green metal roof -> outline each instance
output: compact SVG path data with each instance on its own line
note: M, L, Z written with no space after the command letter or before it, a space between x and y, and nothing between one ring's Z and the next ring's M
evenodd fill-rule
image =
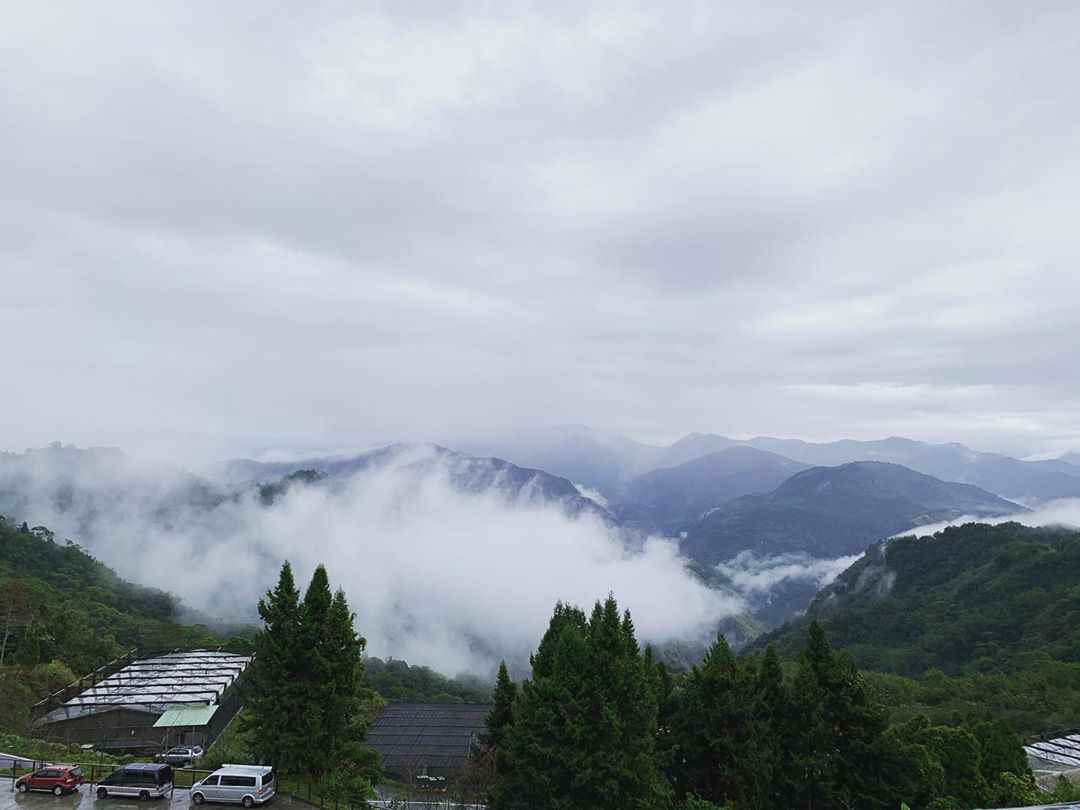
M208 705L185 705L168 707L154 724L154 728L169 727L182 727L205 726L220 706L214 704Z

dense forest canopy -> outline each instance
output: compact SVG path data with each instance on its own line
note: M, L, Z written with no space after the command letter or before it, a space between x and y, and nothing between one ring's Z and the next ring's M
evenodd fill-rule
M485 703L491 700L491 685L479 679L471 676L461 676L450 678L425 666L409 665L406 661L394 659L385 660L375 656L365 658L365 671L368 684L383 698L389 702L410 703Z
M750 808L757 810L896 810L903 805L920 810L968 810L979 807L1028 806L1049 799L1072 800L1080 794L1064 782L1050 796L1038 791L1017 734L1004 721L942 723L923 716L901 717L878 695L846 653L833 649L820 625L809 623L795 664L784 668L772 647L762 655L736 657L723 635L690 672L673 677L651 654L638 648L629 612L620 614L612 596L589 615L572 606L558 605L532 660L531 677L517 690L501 669L485 739L495 750L496 771L489 804L496 810L566 810L634 807L643 810Z

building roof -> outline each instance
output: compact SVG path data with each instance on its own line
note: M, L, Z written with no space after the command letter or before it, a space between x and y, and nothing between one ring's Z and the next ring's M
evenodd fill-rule
M1025 751L1031 756L1042 761L1075 768L1080 767L1080 734L1071 734L1044 741L1037 741L1025 747Z
M219 707L215 703L206 705L181 705L169 707L158 719L154 724L154 728L187 727L199 727L207 725Z
M366 742L379 753L382 766L388 771L400 774L417 774L429 769L457 770L464 766L476 737L482 730L492 706L488 704L389 704L379 715L367 731Z
M251 657L218 651L199 650L173 653L135 661L95 684L51 711L43 718L43 722L50 723L122 708L162 715L175 704L195 704L204 706L216 702L225 690L234 683L250 661Z

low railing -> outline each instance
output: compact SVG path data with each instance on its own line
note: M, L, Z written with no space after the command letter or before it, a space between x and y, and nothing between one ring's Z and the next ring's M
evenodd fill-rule
M79 766L83 772L85 784L94 785L118 769L120 765L109 763L88 763L66 762L65 763ZM214 771L206 769L184 768L173 768L173 784L175 788L186 790L206 776L210 775ZM0 778L9 778L14 780L25 774L31 773L57 760L46 761L25 759L20 761L31 765L13 763L11 767L0 769Z
M421 796L413 798L388 798L368 800L366 806L383 810L487 810L487 805L448 797ZM348 802L323 798L311 783L286 776L279 776L276 795L299 803L328 810L346 810L355 806ZM173 768L173 788L180 790L190 790L194 784L212 773L211 769L189 768ZM85 763L69 762L82 768L85 783L92 788L103 779L118 769L120 765L108 763ZM13 791L15 779L49 765L49 761L25 759L9 768L0 768L0 779L11 779Z

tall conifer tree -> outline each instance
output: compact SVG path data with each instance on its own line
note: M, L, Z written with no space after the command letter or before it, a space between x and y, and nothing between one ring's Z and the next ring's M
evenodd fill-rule
M302 733L304 704L303 684L299 679L301 649L299 592L296 588L290 564L286 561L282 566L277 584L258 604L259 614L264 624L254 640L254 657L248 670L245 705L247 724L259 758L286 771L300 768L306 744Z
M334 660L329 637L331 631L329 619L333 600L326 568L319 564L314 571L300 607L300 626L303 651L301 677L306 689L302 722L309 745L305 753L305 772L319 778L332 766L333 756L331 737L333 732L327 722L329 711L334 703Z
M616 807L652 810L667 807L669 795L655 763L656 691L637 644L629 615L621 616L613 596L603 604L597 603L588 622L580 610L559 604L537 652L532 656L533 678L523 683L506 746L505 768L501 764L491 805L500 810L600 810Z
M513 708L517 693L517 685L510 679L506 665L504 660L499 667L493 699L494 705L486 720L483 738L484 744L499 749L504 745L506 736L509 732L513 722Z

